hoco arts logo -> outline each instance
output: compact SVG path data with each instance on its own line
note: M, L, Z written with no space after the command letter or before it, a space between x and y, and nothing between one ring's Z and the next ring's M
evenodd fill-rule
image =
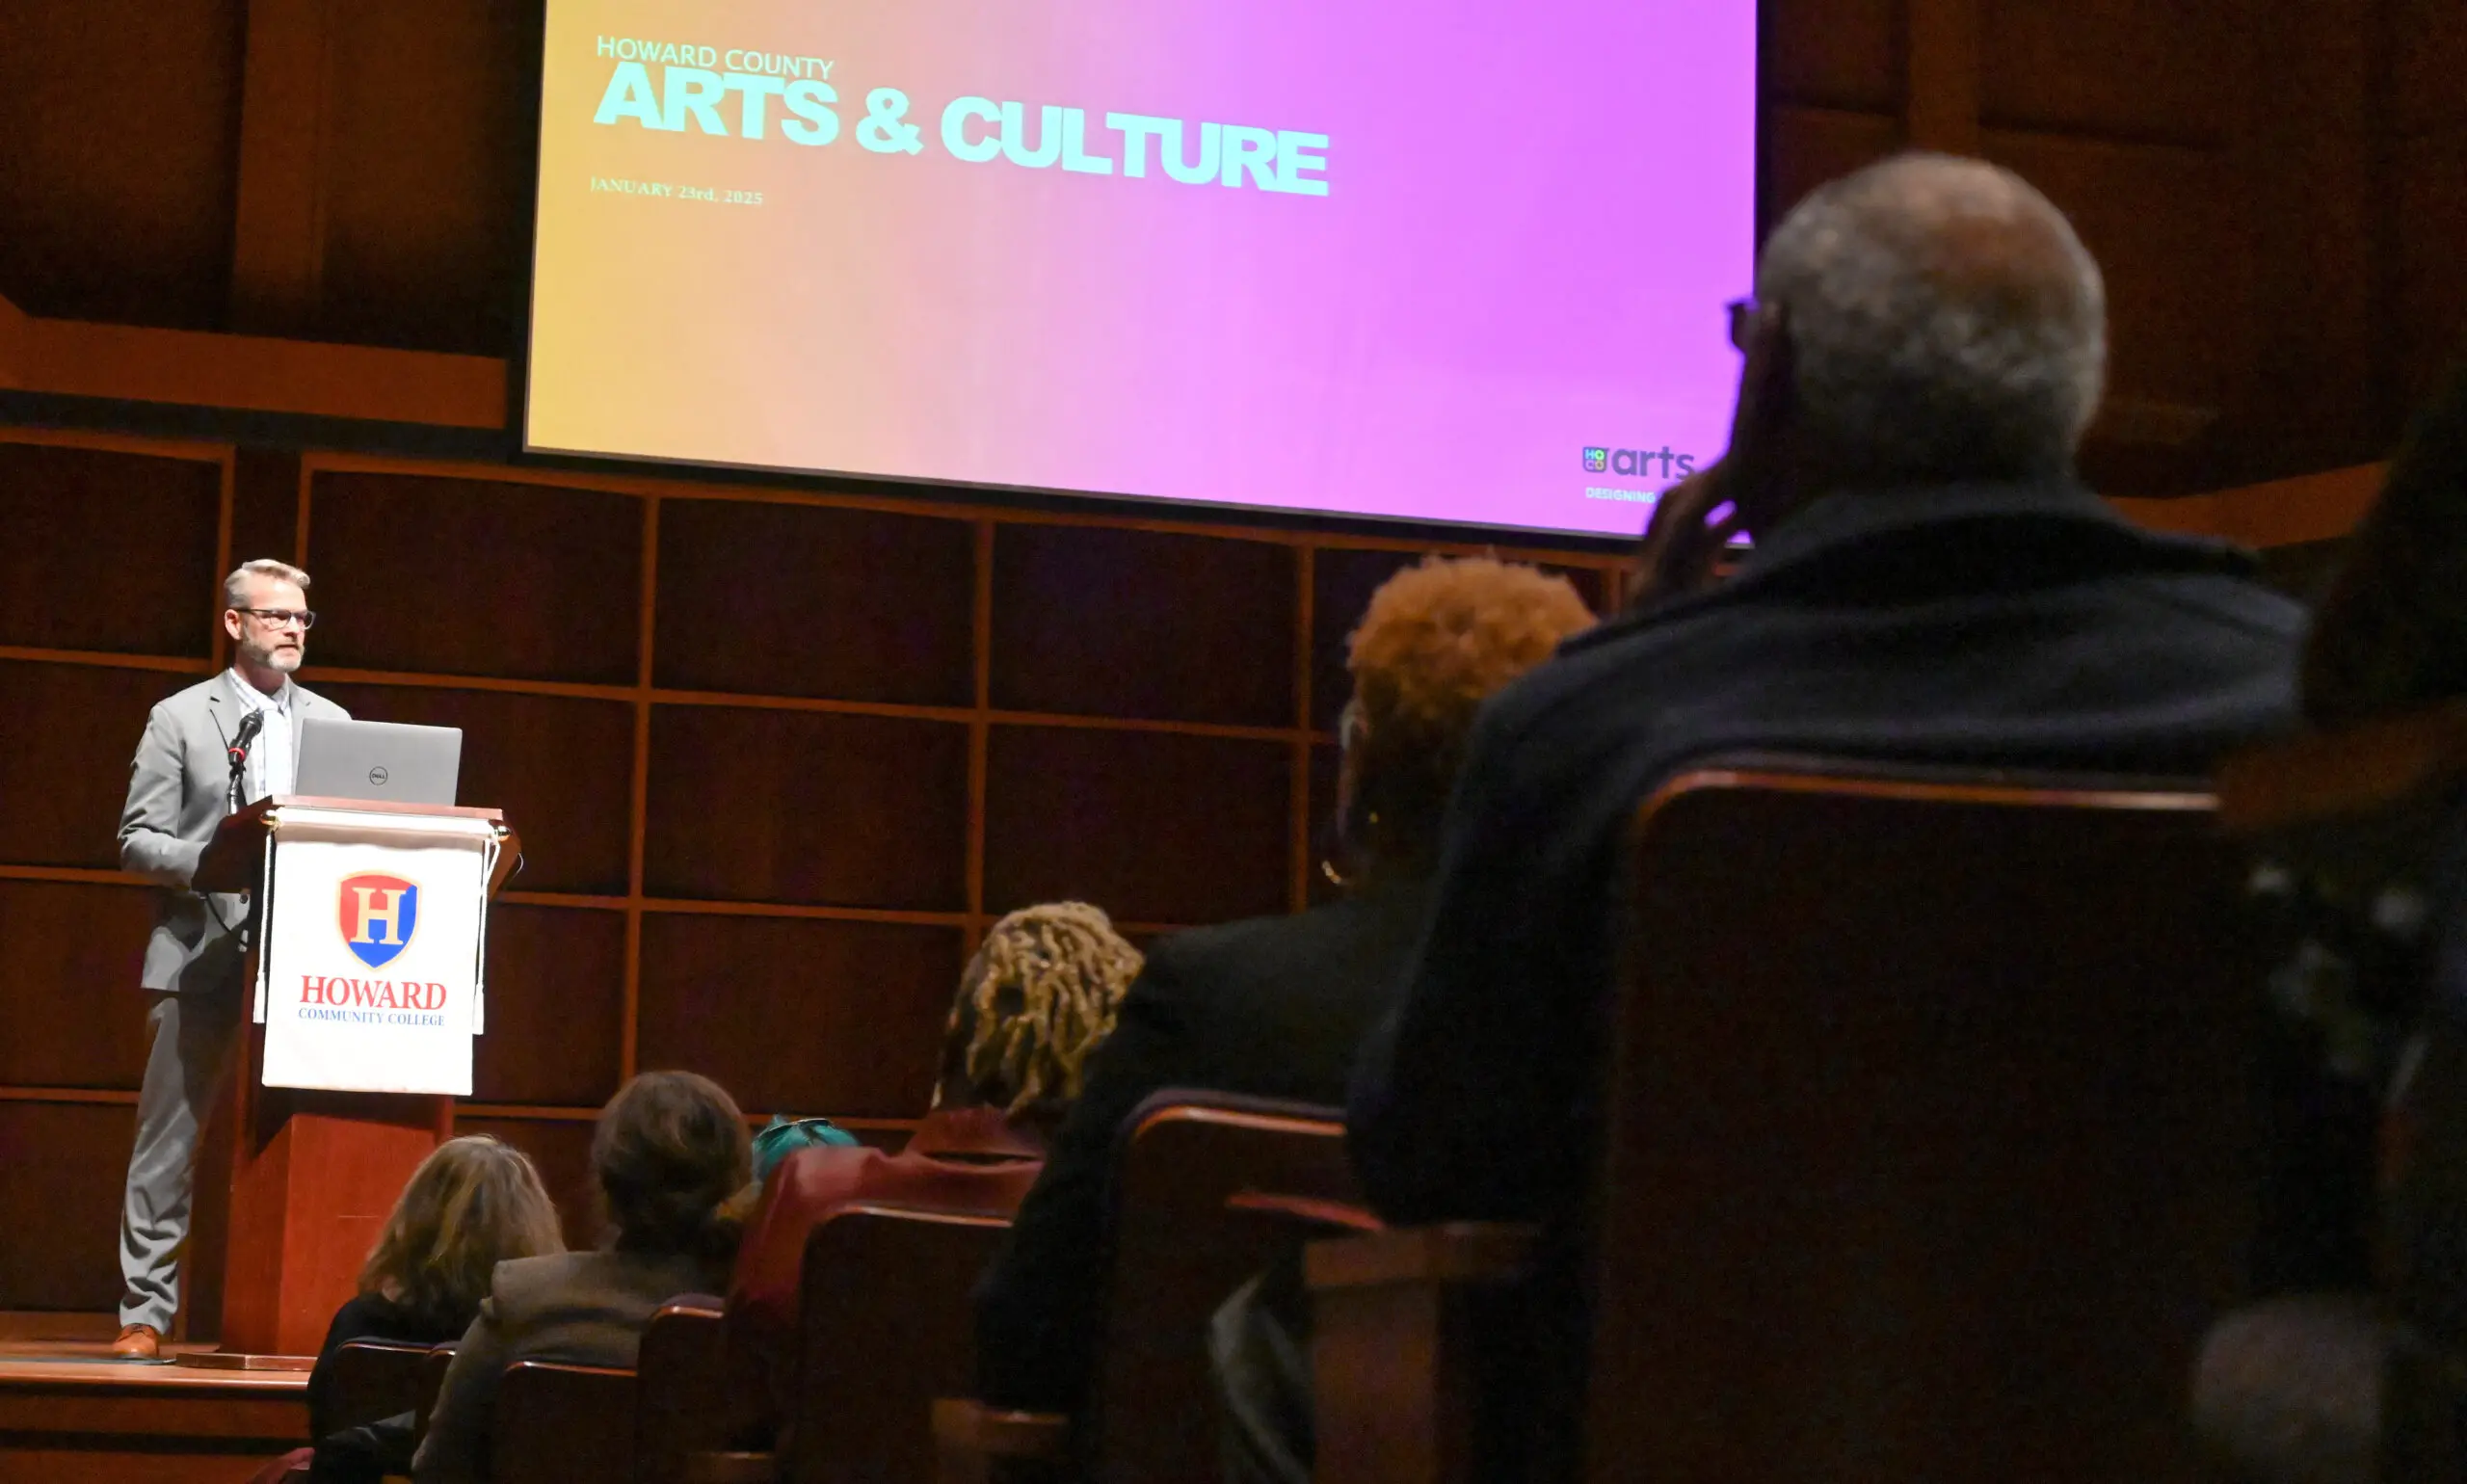
M362 963L373 968L386 966L409 945L416 928L419 888L406 879L384 873L360 873L342 879L338 894L339 928L346 945Z
M1591 473L1609 473L1613 475L1669 480L1684 477L1696 471L1697 462L1692 454L1677 451L1666 445L1658 449L1612 448L1587 445L1582 450L1584 471Z

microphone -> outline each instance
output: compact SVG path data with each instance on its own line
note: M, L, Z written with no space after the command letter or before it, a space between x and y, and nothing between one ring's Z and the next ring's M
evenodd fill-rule
M265 715L261 710L252 708L242 720L227 751L229 760L235 772L245 765L252 744L262 729Z

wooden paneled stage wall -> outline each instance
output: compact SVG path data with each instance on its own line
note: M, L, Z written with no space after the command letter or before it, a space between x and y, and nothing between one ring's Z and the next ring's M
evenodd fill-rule
M214 623L216 579L240 558L275 554L306 567L319 618L303 681L363 717L464 728L463 799L506 807L528 852L491 925L489 1028L458 1126L504 1135L543 1161L581 1238L589 1116L636 1069L683 1066L717 1077L751 1110L817 1113L891 1134L922 1112L957 972L986 922L1014 907L1069 896L1100 902L1134 935L1301 906L1314 889L1346 634L1373 586L1428 544L658 481L324 455L240 458L230 447L0 431L0 1310L108 1308L117 1295L113 1232L144 1047L136 966L149 919L148 890L118 873L115 830L130 755L151 703L226 662ZM1546 553L1600 605L1619 577L1613 556Z

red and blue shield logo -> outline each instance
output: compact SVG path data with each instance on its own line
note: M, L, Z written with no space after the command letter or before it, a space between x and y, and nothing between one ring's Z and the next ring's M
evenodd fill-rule
M381 968L399 955L411 941L417 921L418 888L414 883L389 874L369 872L350 876L341 881L338 897L339 927L346 945L368 967Z

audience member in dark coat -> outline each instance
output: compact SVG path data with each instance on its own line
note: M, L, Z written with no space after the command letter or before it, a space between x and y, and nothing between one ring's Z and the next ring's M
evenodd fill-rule
M2223 1319L2208 1339L2192 1389L2195 1426L2234 1480L2427 1478L2455 1454L2467 1410L2467 795L2453 773L2374 818L2314 822L2271 842L2276 857L2262 874L2293 943L2269 983L2282 1035L2267 1067L2270 1115L2260 1216L2262 1290L2276 1296ZM2467 364L2417 414L2314 620L2305 650L2301 702L2308 720L2333 729L2387 721L2467 700ZM2391 815L2407 816L2419 830L2393 829Z
M1548 1439L1574 1438L1573 1403L1586 1338L1580 1285L1583 1211L1597 1139L1600 1055L1617 944L1614 904L1625 827L1652 786L1693 757L1749 748L1894 760L2172 774L2200 773L2224 750L2289 726L2300 610L2258 584L2247 557L2226 546L2136 530L2072 480L2072 455L2097 403L2104 363L2104 297L2096 268L2060 214L2019 178L1983 163L1908 155L1824 187L1792 211L1766 245L1730 456L1664 499L1646 539L1646 604L1585 637L1485 708L1446 827L1432 914L1398 1010L1366 1047L1350 1099L1349 1148L1366 1191L1391 1220L1516 1219L1545 1224L1539 1358L1562 1373L1534 1377ZM1712 560L1738 529L1758 543L1734 575L1711 586ZM1571 1460L1542 1456L1542 1476L1564 1474Z
M1373 597L1349 651L1356 691L1342 729L1342 833L1356 858L1346 896L1311 912L1187 932L1159 941L1123 1005L1116 1030L1092 1060L1087 1087L1059 1130L1044 1175L1021 1210L1008 1246L978 1290L979 1395L998 1406L1074 1412L1088 1387L1101 1312L1112 1148L1124 1119L1152 1093L1167 1087L1202 1088L1330 1105L1340 1103L1355 1047L1389 1001L1422 914L1429 846L1475 706L1497 687L1547 658L1563 637L1591 623L1592 616L1565 580L1486 559L1432 562L1394 575Z

